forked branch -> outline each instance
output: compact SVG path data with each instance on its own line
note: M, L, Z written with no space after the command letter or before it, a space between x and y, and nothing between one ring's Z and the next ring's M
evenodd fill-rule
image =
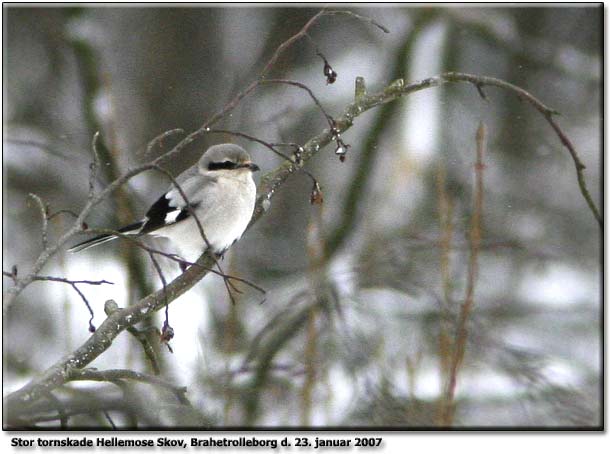
M68 381L72 370L84 368L107 349L118 335L127 328L133 326L173 301L187 291L206 275L215 262L213 257L202 255L196 262L197 266L192 266L171 282L163 289L149 295L129 307L113 312L84 344L67 357L59 361L41 375L19 390L8 395L5 399L9 415L11 407L21 405L39 399L51 390ZM343 114L335 118L335 128L343 133L351 128L355 119L368 110L414 92L452 82L467 82L482 86L494 86L512 91L529 102L547 118L555 112L543 104L525 90L498 79L459 73L448 73L407 84L400 78L378 93L370 94L359 93L355 101L345 107ZM257 203L249 227L255 224L267 210L273 195L289 177L303 166L324 147L333 141L336 131L328 127L304 144L298 161L285 161L275 169L263 176L258 191ZM134 175L143 171L154 169L165 155L153 163L131 171L98 194L89 206L99 203L100 194L110 191ZM194 140L199 130L189 135L169 153L175 153L177 148L185 147L184 141ZM78 218L83 219L88 212L84 212Z

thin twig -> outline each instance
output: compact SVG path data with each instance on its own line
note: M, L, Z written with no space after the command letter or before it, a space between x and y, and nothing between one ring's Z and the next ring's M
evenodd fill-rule
M381 30L385 33L390 33L389 29L384 26L371 18L357 14L347 10L333 10L329 11L324 11L324 15L330 16L337 15L344 15L353 17L363 22L367 22L375 26Z
M155 375L160 375L161 371L156 352L147 335L147 332L151 330L155 331L159 336L160 334L157 327L150 327L144 330L140 330L132 326L126 328L127 332L131 334L141 345L146 356L149 360L152 368ZM104 310L107 316L109 316L120 309L114 300L107 300L104 306Z
M32 281L48 281L64 283L69 285L76 291L86 306L90 314L89 325L89 329L91 332L95 331L95 326L91 323L94 317L94 313L89 302L78 286L79 284L96 285L108 284L112 285L115 283L105 280L92 281L90 280L72 280L65 278L50 276L45 276L37 275L32 277ZM14 274L9 272L3 271L3 275L14 279Z
M163 288L163 293L165 300L165 318L161 332L161 340L167 347L172 354L173 350L169 343L169 341L173 338L174 334L174 330L169 323L169 302L167 298L167 291L166 293L167 282L163 273L155 257L154 253L149 252L149 256L152 262L154 267L162 282Z
M60 427L63 431L68 428L68 420L69 416L66 413L65 408L63 404L52 392L48 392L45 396L50 403L56 408L59 421L60 419Z
M372 19L347 11L321 10L308 20L301 30L282 43L276 50L270 59L266 64L256 80L251 83L220 110L204 123L203 128L210 127L222 118L228 113L237 107L241 100L253 92L259 85L262 81L266 80L267 75L280 57L285 51L302 38L307 36L309 30L322 16L341 15L345 15L354 17L365 22L369 22L388 34L389 30Z
M163 273L155 257L153 252L149 251L149 257L150 257L154 267L156 271L162 282L163 288L164 297L166 301L166 303L165 307L167 308L169 303L168 304L166 290L167 282Z
M107 410L103 410L102 412L107 420L111 426L113 430L116 430L117 428L115 424L109 414Z
M145 153L145 156L149 156L157 145L161 143L168 137L178 134L184 134L185 130L178 128L166 131L161 134L148 143Z
M302 89L306 91L312 99L324 116L330 127L332 128L334 124L334 120L325 110L320 102L314 94L311 89L304 84L299 82L285 79L265 79L260 82L260 84L281 84L294 86Z
M150 331L155 331L158 336L160 336L160 334L157 327L152 326L145 330L139 330L132 326L127 328L127 330L141 345L145 355L149 360L154 374L160 376L161 370L157 356L157 354L152 343L150 341L146 333Z
M484 85L494 86L512 91L521 99L526 101L531 104L534 108L540 112L553 129L563 145L568 151L574 163L577 175L578 184L582 195L600 226L603 230L603 219L588 190L584 176L584 171L586 167L580 158L575 148L569 138L556 122L554 116L559 114L559 112L547 106L531 94L525 90L508 82L495 78L462 73L450 72L441 76L444 80L453 82L460 81L471 82L479 91Z
M104 280L99 280L95 281L91 280L72 280L65 278L49 276L38 275L34 277L34 281L47 281L60 282L72 285L82 284L91 285L100 285L105 284L114 285L114 283L110 281ZM3 274L7 275L7 273L3 271Z
M476 136L475 190L474 197L474 207L471 220L470 237L470 255L468 265L467 284L465 298L459 314L448 383L446 392L444 412L442 422L443 426L451 426L453 422L455 389L457 382L457 376L463 360L468 336L467 323L474 304L474 294L478 273L478 257L481 241L481 223L483 204L483 173L484 167L483 160L486 144L486 129L484 123L480 123Z
M301 30L282 43L276 50L259 75L259 77L248 85L245 89L240 92L228 103L220 110L214 114L204 123L203 128L210 127L234 109L247 96L253 92L275 64L281 55L296 42L306 35L307 32L325 12L321 11L316 14L303 26Z
M29 196L31 198L38 204L40 210L42 223L42 233L41 231L43 249L46 249L48 246L48 222L49 218L48 211L49 211L48 207L39 196L33 193L30 193Z
M57 216L61 214L67 214L73 217L74 218L78 218L78 213L77 215L74 211L67 209L62 209L55 212L53 213L48 216L48 220L50 220Z
M203 267L195 262L191 262L183 259L175 254L165 252L151 247L140 241L132 235L127 235L118 231L110 229L96 229L88 229L89 233L101 235L112 235L131 242L146 252L150 252L164 257L179 264L197 267L209 272L229 281L235 281L240 282L258 291L264 295L266 292L263 288L246 279L236 276L227 274L221 271L217 271L212 268L207 267ZM241 293L231 282L230 284L235 292ZM5 272L5 275L9 277L14 277L9 273ZM216 258L210 258L214 260Z
M99 152L97 148L100 136L99 130L94 133L91 146L93 153L93 160L90 165L89 188L89 194L88 198L93 200L95 188L95 180L96 180L100 162L99 159Z
M100 203L114 191L136 175L152 169L155 166L151 164L146 164L126 172L125 174L112 182L101 191L94 195L91 190L89 196L85 205L71 227L52 245L44 249L38 257L33 265L30 273L22 278L16 280L15 285L6 290L3 300L3 313L5 313L25 287L34 281L39 272L51 257L55 255L75 234L83 230L84 221L94 207Z
M448 386L452 354L452 346L450 336L450 322L451 310L450 306L452 302L451 289L450 255L452 247L453 233L452 215L453 211L453 204L446 187L446 164L444 160L439 164L436 178L438 197L439 225L441 233L441 237L438 243L440 255L440 268L443 293L439 310L440 314L439 327L439 352L441 379L441 398L437 412L438 421L442 426L446 406L445 397L445 391Z
M143 298L136 303L109 316L88 340L68 356L60 360L22 388L6 396L4 400L7 411L40 398L46 390L59 386L65 382L67 370L84 367L105 351L123 330L138 323L163 307L165 300L162 292L157 291ZM398 98L415 92L433 87L437 87L449 82L471 82L480 76L456 73L449 73L407 84L401 79L397 80L379 92L360 97L345 108L343 114L334 120L342 132L350 128L356 118L372 108L391 102ZM46 262L75 232L80 231L80 224L89 213L93 206L97 205L111 192L134 176L152 168L157 164L181 151L190 143L206 133L203 127L189 135L171 150L150 163L129 171L102 190L92 199L88 200L77 220L78 224L61 237L56 245L52 246L41 254L34 265L35 275ZM262 177L258 190L259 194L249 228L253 225L267 212L271 198L287 179L296 172L297 164L286 161ZM191 288L208 273L207 268L214 264L213 258L206 254L200 257L196 262L197 266L192 266L166 286L168 300L173 301ZM313 137L303 145L302 162L306 162L333 140L333 132L330 127ZM9 289L3 303L3 310L10 306L14 299L32 279L31 274L26 277L19 279L17 284ZM486 84L499 86L510 91L513 86L493 78L479 78Z
M166 389L173 393L180 403L184 405L190 405L186 395L187 388L174 385L156 376L125 369L114 369L101 371L90 369L73 369L69 376L69 381L92 381L109 382L113 383L124 380L130 380L153 385Z
M297 144L289 143L291 144L274 144L267 142L263 140L247 134L241 132L222 129L211 129L208 133L222 133L244 138L251 141L258 143L264 146L283 159L290 162L296 162L297 160L290 157L281 152L274 147L278 145L283 146L291 146L297 149L302 148ZM299 167L299 170L307 175L312 181L316 182L317 180L311 173L302 167Z
M90 189L87 201L74 223L57 241L54 245L47 248L38 256L29 275L16 280L15 285L7 290L3 299L3 315L7 311L24 288L32 282L32 277L38 273L51 257L59 251L74 234L83 230L84 222L93 208L132 178L139 174L155 168L162 163L174 157L180 153L189 145L207 133L210 126L217 122L236 107L240 101L252 92L266 76L281 55L296 42L304 36L307 32L318 20L322 15L332 15L336 12L322 10L315 15L305 24L301 30L278 46L276 50L261 72L258 79L254 81L221 109L211 117L198 129L189 134L170 150L149 163L135 168L128 171L108 185L96 195L92 189L93 181L89 183ZM97 133L93 141L94 162L97 157L96 147L98 135ZM158 135L153 141L163 140L165 133ZM335 13L356 16L347 12ZM263 213L259 210L255 216L259 216ZM277 184L281 184L278 180Z

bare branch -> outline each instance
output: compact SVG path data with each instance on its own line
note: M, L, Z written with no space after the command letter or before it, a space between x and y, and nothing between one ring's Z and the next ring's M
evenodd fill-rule
M106 280L99 280L95 281L89 280L70 280L70 279L51 276L36 275L33 280L36 281L47 281L60 282L72 285L82 284L93 285L98 285L107 284L114 285L114 283ZM7 273L3 271L3 275Z
M60 429L67 429L68 420L68 416L66 413L63 403L55 396L50 392L45 396L47 399L57 410L58 418L60 421Z
M89 325L89 330L94 333L95 328L92 322L94 315L93 311L89 302L83 293L78 287L79 284L96 285L108 284L112 285L115 283L105 280L92 281L90 280L71 280L66 278L36 275L32 277L32 281L48 281L64 283L69 285L74 289L85 304L90 314ZM16 278L15 273L10 273L3 270L2 275L12 278L15 282Z
M540 112L553 129L563 145L568 151L574 163L577 175L578 184L582 195L600 226L603 230L603 219L587 188L583 172L586 167L580 158L575 148L569 138L556 122L554 116L560 113L547 106L527 91L508 82L496 78L460 73L451 72L446 73L441 76L444 80L452 82L464 81L472 83L481 93L481 88L486 85L499 87L514 92L521 99L526 101L531 104L534 108Z
M187 388L176 386L156 376L146 374L124 369L114 369L101 371L90 369L81 369L79 370L73 369L69 376L69 381L96 381L116 383L125 380L130 380L153 385L167 390L173 393L179 402L184 405L191 405L186 396Z
M141 345L146 356L149 360L152 368L155 375L160 375L161 372L156 352L147 335L147 332L151 330L156 331L157 336L161 336L157 327L151 327L146 330L139 330L133 326L126 329ZM114 300L107 300L103 309L108 317L115 311L119 310L119 307Z
M329 11L324 11L324 15L330 16L337 15L345 15L353 17L363 22L369 23L375 26L385 33L390 33L389 29L384 26L371 18L357 14L347 10L331 10Z
M341 14L358 16L348 12L337 12L322 10L315 15L305 24L301 30L280 45L276 50L261 72L258 79L254 81L219 111L206 121L203 126L189 134L171 149L151 162L128 171L120 177L116 179L95 196L93 189L93 180L89 182L89 196L85 205L74 223L57 241L54 245L45 249L36 260L30 273L24 277L15 280L15 285L7 290L3 299L3 315L8 310L22 290L33 281L33 277L38 273L51 257L55 255L74 234L83 230L84 222L92 209L112 193L136 175L152 169L157 169L160 164L182 152L186 147L207 133L210 126L217 122L238 105L240 101L252 92L266 76L282 54L297 41L306 35L307 31L317 22L320 17L326 15ZM95 134L93 141L94 161L91 167L91 174L96 174L98 161L96 149L99 133ZM152 142L158 142L167 136L165 132L154 138ZM301 161L298 167L302 167Z
M89 188L89 194L88 198L93 200L95 187L94 183L97 177L97 174L99 167L100 162L99 159L98 145L100 134L98 130L93 136L92 142L93 160L90 165Z
M221 129L211 129L208 133L222 133L244 138L251 141L261 144L283 159L290 162L298 162L300 159L300 154L302 151L302 147L297 144L289 143L291 144L273 144L241 132ZM275 148L277 146L290 146L295 147L295 157L294 159L286 155ZM301 166L298 170L304 173L315 183L317 183L317 179L308 171Z
M483 157L486 150L486 126L481 122L477 130L476 142L475 184L474 203L470 231L470 255L468 265L467 284L465 298L459 314L449 373L449 378L445 392L444 403L444 409L441 420L443 426L451 426L453 422L454 410L454 399L458 373L464 358L465 351L468 334L467 323L474 304L474 294L478 273L478 258L481 242L481 222L483 206L483 172L484 168Z
M113 235L117 237L131 242L146 252L162 256L181 265L200 267L202 267L195 262L189 262L174 254L165 252L149 246L142 242L132 235L127 235L118 231L110 229L89 229L88 232L93 234L102 235ZM221 271L217 271L212 268L205 268L205 272L209 272L229 281L227 282L234 281L241 282L265 295L266 291L261 287L248 280L240 277L227 274ZM12 274L5 272L5 275L12 278ZM242 293L231 284L230 284L235 291ZM217 264L216 257L211 258L215 260L215 264Z
M165 300L165 318L161 332L160 336L161 340L167 347L172 354L173 352L169 342L174 336L174 332L173 328L169 325L169 303L167 300L166 290L167 282L160 266L152 252L149 252L149 256L158 275L162 281L163 287L162 287Z
M160 144L168 137L179 134L184 134L185 130L178 128L166 131L161 134L148 143L145 153L145 156L149 156L152 152L155 147Z
M47 205L43 201L40 197L33 193L30 193L29 196L31 198L38 204L41 214L42 224L42 230L41 234L42 238L42 245L45 250L48 246L48 222L49 218L48 213L49 210Z
M107 420L111 426L113 430L116 430L117 428L114 422L110 416L108 412L109 411L103 410L102 412Z
M215 259L206 253L183 273L167 285L165 292L159 291L150 294L131 306L113 312L83 345L22 388L5 397L7 411L26 402L41 398L45 393L64 383L68 379L70 370L83 368L106 350L121 332L141 321L177 298L187 291L208 273L208 269L215 263ZM377 106L391 102L398 98L421 90L440 86L449 82L467 82L500 87L522 95L548 118L554 112L521 88L497 79L458 73L447 73L405 85L402 79L397 80L378 93L361 95L344 109L343 114L335 119L336 128L343 132L349 129L359 115ZM304 146L299 163L286 161L272 171L263 176L258 189L259 194L249 227L255 224L268 209L272 197L285 181L325 146L334 140L336 132L332 128L328 128L310 139ZM105 196L132 177L144 171L156 168L161 161L181 151L186 145L205 133L205 129L200 129L190 134L171 150L151 163L131 170L99 192L93 199L89 200L77 220L82 222L93 206L101 202ZM34 267L36 273L61 244L79 229L73 227L53 246L41 254ZM34 277L30 276L19 280L19 284L9 290L9 300L14 298L27 283L32 281ZM222 112L230 110L230 106Z
M67 209L62 209L55 212L53 213L48 216L48 220L50 220L57 216L61 214L67 214L73 217L74 218L78 218L78 213L77 215L74 211Z
M285 51L302 38L308 36L308 32L312 26L318 22L320 18L324 16L341 15L351 16L363 21L371 23L387 33L390 31L375 21L366 17L358 15L348 11L322 10L317 13L303 26L301 30L282 43L276 50L261 72L258 78L237 95L219 111L212 116L203 126L203 128L210 127L222 118L228 113L237 107L241 100L253 92L258 86L267 76L280 57Z
M306 91L312 99L316 105L321 111L332 129L333 125L334 119L328 114L310 88L304 84L299 82L285 79L265 79L260 82L260 84L281 84L294 86L302 89Z
M65 283L71 286L75 290L82 300L86 306L90 314L89 325L89 331L94 333L95 328L92 322L94 317L94 313L89 302L83 293L78 287L78 284L96 285L109 284L113 285L114 283L109 281L103 280L96 281L84 280L71 280L64 278L49 276L40 276L38 275L33 277L33 281L49 281ZM3 271L4 276L9 274Z

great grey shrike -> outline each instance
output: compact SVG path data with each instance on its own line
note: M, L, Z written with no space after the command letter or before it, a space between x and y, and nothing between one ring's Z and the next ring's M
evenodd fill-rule
M197 163L175 178L203 229L207 242L203 238L195 220L180 191L172 184L164 195L159 198L150 208L143 219L117 230L123 234L136 236L149 235L168 238L179 250L179 256L186 261L193 262L209 247L214 254L221 255L242 236L253 214L256 196L256 187L251 174L260 168L252 162L249 155L242 147L232 144L219 144L211 147L204 153ZM93 238L73 246L69 251L76 252L116 239L115 235L108 234Z

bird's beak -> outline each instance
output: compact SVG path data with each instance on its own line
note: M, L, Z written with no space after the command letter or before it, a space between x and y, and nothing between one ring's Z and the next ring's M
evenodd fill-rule
M260 170L259 166L251 162L244 162L246 163L242 164L242 167L250 169L253 172L259 171Z

